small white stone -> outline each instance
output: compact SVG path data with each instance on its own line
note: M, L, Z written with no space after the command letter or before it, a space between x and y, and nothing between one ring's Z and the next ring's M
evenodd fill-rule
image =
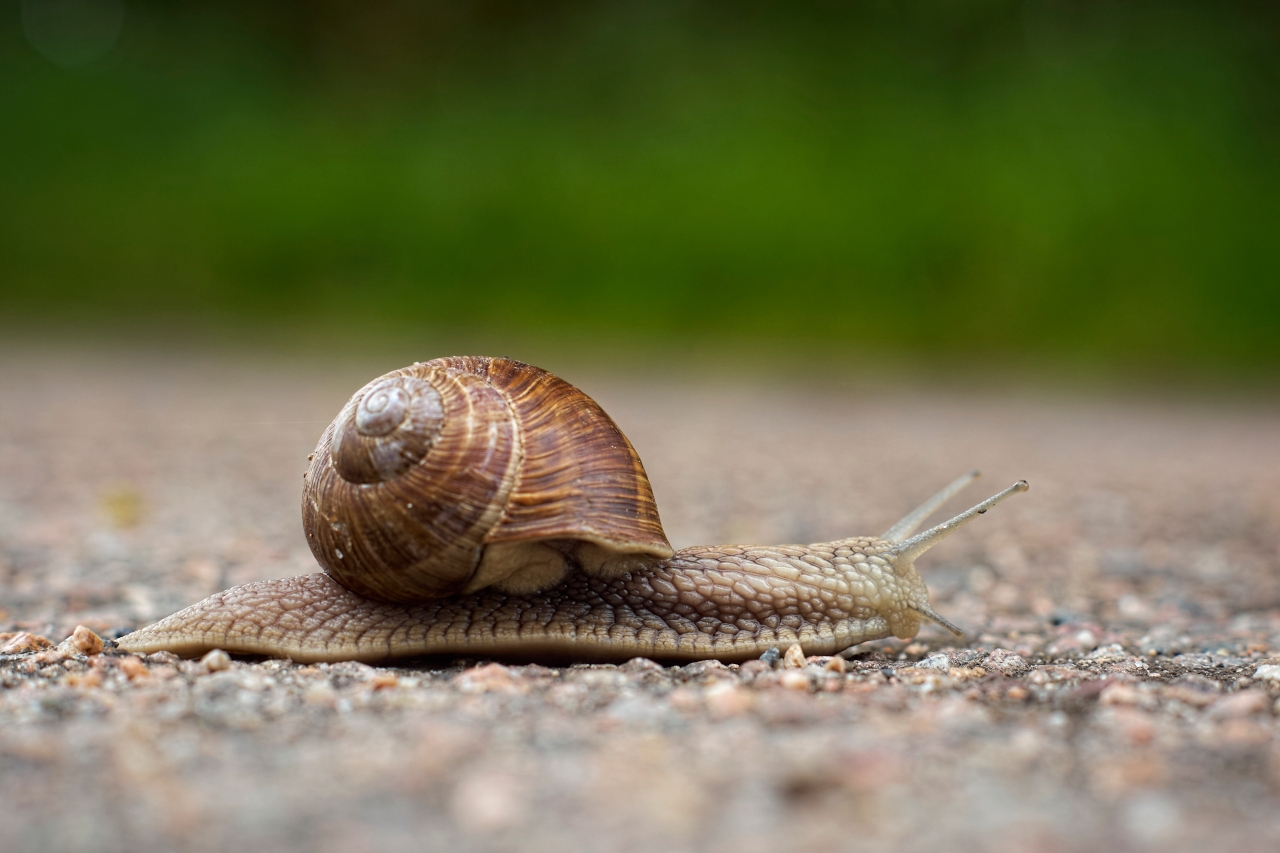
M1258 666L1254 673L1253 679L1274 682L1280 682L1280 665L1270 664Z
M213 672L226 670L230 668L231 664L231 660L228 654L224 651L220 649L214 649L202 657L201 662L207 670Z
M1091 659L1098 660L1109 660L1122 659L1128 656L1122 646L1118 644L1110 644L1105 646L1099 646L1087 656Z
M809 675L801 671L793 669L789 669L780 674L778 678L778 683L783 687L791 690L802 691L808 691L812 685Z
M939 670L944 672L950 670L950 663L949 658L944 654L938 652L927 657L916 666L920 668Z

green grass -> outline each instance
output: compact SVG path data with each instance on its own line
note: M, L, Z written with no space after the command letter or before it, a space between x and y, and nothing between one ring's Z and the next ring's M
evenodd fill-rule
M240 318L248 322L350 322L355 336L386 326L686 340L701 345L797 344L941 356L1009 353L1088 358L1121 365L1261 367L1280 363L1280 19L1263 5L1100 4L1056 17L1019 3L812 5L792 12L717 4L573 5L465 21L405 28L389 60L347 33L351 20L303 40L282 37L278 21L196 5L130 7L121 44L95 67L64 71L24 43L16 3L0 8L0 307L9 319ZM395 5L365 12L398 33Z

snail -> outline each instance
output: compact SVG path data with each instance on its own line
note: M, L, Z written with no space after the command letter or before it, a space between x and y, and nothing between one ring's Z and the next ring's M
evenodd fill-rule
M506 358L454 357L421 362L375 379L354 395L321 437L304 478L302 513L306 538L323 573L248 584L224 591L118 640L119 647L139 654L165 650L191 657L212 650L287 657L299 662L354 660L369 662L430 654L461 654L583 661L623 660L639 656L672 661L716 658L728 663L756 657L771 647L798 643L806 654L837 654L869 639L914 637L926 618L961 636L961 630L934 611L913 562L927 549L1028 484L1022 480L947 522L913 536L926 517L979 475L964 474L878 537L856 537L809 545L723 545L673 549L664 535L646 472L629 441L599 405L577 388L539 368Z

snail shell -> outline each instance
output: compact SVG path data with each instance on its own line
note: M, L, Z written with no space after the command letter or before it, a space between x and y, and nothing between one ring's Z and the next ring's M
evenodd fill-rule
M387 603L425 601L494 586L505 592L529 592L555 585L572 569L607 578L653 564L674 554L663 532L647 475L631 444L600 406L580 390L539 368L505 358L452 357L416 364L375 379L357 392L321 436L306 476L302 502L304 532L320 567L344 587L360 595Z

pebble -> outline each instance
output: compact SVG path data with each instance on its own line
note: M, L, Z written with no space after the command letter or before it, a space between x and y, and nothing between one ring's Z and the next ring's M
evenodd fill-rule
M497 663L489 663L466 670L455 677L454 682L461 693L478 693L497 692L510 693L517 692L518 687L509 668Z
M950 663L949 658L944 654L940 653L936 653L929 656L915 666L919 668L935 670L946 672L950 669Z
M69 658L74 656L76 652L58 647L54 647L39 652L35 654L32 660L36 665L57 664L61 663Z
M149 669L150 676L158 681L165 681L176 677L180 674L177 667L166 664Z
M1001 648L997 648L988 655L983 665L988 670L993 670L1003 675L1012 677L1023 673L1031 668L1025 659L1015 652Z
M708 711L713 717L720 718L739 716L751 710L755 703L755 697L752 692L728 681L719 681L707 688L704 694L704 700Z
M226 652L220 649L214 649L204 655L201 659L201 663L208 671L213 672L228 670L231 666L231 658Z
M811 686L811 681L808 675L801 671L793 669L789 669L781 674L778 682L781 686L790 690L803 691L808 691Z
M1257 666L1253 676L1254 680L1260 680L1275 683L1280 683L1280 665L1270 664Z
M642 657L636 657L630 659L619 667L620 670L630 673L655 673L660 672L664 669L660 664L648 658Z
M783 659L784 667L789 669L796 668L802 668L805 664L805 656L801 647L799 644L792 644L787 650Z
M1121 660L1127 658L1128 656L1123 647L1118 644L1113 643L1105 646L1100 646L1090 653L1087 657L1092 660L1105 661Z
M126 656L119 659L117 664L120 669L131 681L150 677L150 672L145 664L141 659L135 656Z
M704 661L698 661L685 665L682 669L685 676L689 678L697 678L728 674L728 669L725 664L718 660L706 660Z
M70 638L70 642L80 653L91 656L99 654L103 650L104 644L103 639L90 629L83 625L78 625L74 630Z
M0 654L25 654L53 648L54 644L47 638L24 631L0 635L0 640L3 644L0 648Z
M100 671L96 670L92 670L84 674L74 673L67 676L66 682L70 687L93 688L100 687L103 683Z

